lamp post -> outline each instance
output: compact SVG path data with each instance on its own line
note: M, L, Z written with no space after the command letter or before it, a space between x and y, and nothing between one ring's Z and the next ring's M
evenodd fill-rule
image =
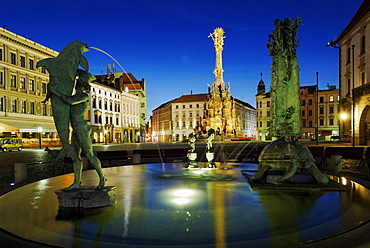
M352 45L352 79L352 146L355 147L355 99L354 92L355 88L354 81L355 77L354 76L354 51L355 45Z
M42 132L42 127L38 127L39 142L39 149L43 148L42 147L42 136L41 138Z
M337 40L332 40L326 44L328 45L326 46L334 48L338 48L339 58L338 62L338 66L339 70L338 70L339 88L339 95L342 96L341 76L341 57L342 59L341 51L341 47L337 42ZM339 127L339 136L341 135L341 131L343 135L344 127L342 131L340 128L340 125ZM344 120L343 122L343 127L344 125Z
M316 131L315 129L316 137L316 145L318 145L318 141L319 137L318 132L318 120L319 122L318 113L318 90L319 92L318 87L318 78L319 72L316 72L316 106L315 110L316 114L316 121L315 119L316 125L315 127Z

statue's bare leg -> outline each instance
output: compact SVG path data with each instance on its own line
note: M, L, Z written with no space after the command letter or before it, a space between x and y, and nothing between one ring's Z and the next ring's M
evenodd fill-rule
M87 154L86 156L98 174L99 176L99 185L97 187L98 189L102 189L104 187L107 180L107 179L103 173L102 171L101 164L100 160L93 154Z
M80 154L81 154L81 149L78 147L74 146L70 146L70 147L68 150L68 156L72 158L73 163L74 177L74 182L68 187L63 190L68 190L77 189L81 188L81 181L83 164L82 161Z
M90 136L91 129L89 125L85 122L79 122L77 123L73 123L74 129L74 136L75 134L79 145L79 146L82 150L87 159L88 159L93 167L96 171L99 177L99 183L97 187L98 189L102 189L104 187L107 180L102 170L101 163L99 159L94 155L93 151L92 142Z

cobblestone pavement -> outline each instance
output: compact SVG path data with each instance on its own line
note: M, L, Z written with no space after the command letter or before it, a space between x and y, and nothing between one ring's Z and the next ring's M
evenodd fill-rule
M20 152L16 151L8 152L0 152L0 189L10 186L14 181L14 163L27 163L27 182L35 181L47 178L58 175L63 174L63 163L61 162L56 163L54 167L54 174L53 171L53 158L43 149L38 149L31 148L27 149L24 149Z

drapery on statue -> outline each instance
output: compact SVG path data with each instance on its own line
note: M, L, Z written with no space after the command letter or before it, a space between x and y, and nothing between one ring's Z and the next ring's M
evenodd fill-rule
M80 154L82 149L99 174L100 178L98 188L104 188L106 179L101 171L100 161L95 156L91 156L92 148L90 137L89 138L90 127L80 120L85 118L86 108L86 101L71 105L77 97L81 97L83 89L81 85L89 82L89 78L88 74L80 72L81 76L77 90L80 92L78 96L76 95L74 99L67 99L71 102L65 100L72 95L75 81L79 65L87 71L89 68L87 59L81 54L89 50L86 44L80 41L73 41L66 46L59 54L56 58L47 58L39 61L36 66L45 68L49 73L49 80L48 89L50 90L45 101L50 97L54 121L60 138L62 143L62 148L56 161L67 156L73 159L74 174L75 178L73 184L65 189L66 190L81 188L81 182L82 162ZM69 144L69 124L70 122L74 130L74 145Z
M207 146L206 144L207 150L207 152L210 152L212 149L212 142L214 138L215 134L215 130L213 129L209 129L208 131Z
M195 151L195 147L196 137L193 133L190 133L189 136L188 142L189 148L188 152L191 153L193 153Z

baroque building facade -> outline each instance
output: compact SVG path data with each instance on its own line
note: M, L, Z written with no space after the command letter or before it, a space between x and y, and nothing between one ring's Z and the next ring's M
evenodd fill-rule
M343 141L351 142L353 146L358 145L366 145L370 144L370 65L370 43L368 42L370 35L370 30L369 26L370 20L370 0L365 0L354 15L350 22L344 29L336 40L332 41L328 45L339 49L340 99L340 110L342 118L340 121L340 139Z
M161 105L152 111L152 115L150 120L151 134L151 140L157 142L180 142L186 140L191 133L201 136L207 137L207 130L211 128L208 124L212 119L207 117L210 109L207 101L211 96L208 94L192 94L188 95L185 95L167 102ZM255 138L255 108L249 104L234 98L231 99L234 103L235 114L237 117L237 124L235 127L235 132L230 135L227 135L220 129L215 129L216 133L226 139L233 137L250 137ZM215 125L216 128L219 126Z
M23 138L24 147L57 146L61 145L54 123L50 101L42 103L46 96L49 77L47 71L42 68L36 68L37 61L46 58L54 58L60 53L47 47L0 27L0 137L18 137ZM97 82L92 82L90 96L90 109L86 119L90 122L92 130L91 136L94 142L140 142L145 130L146 104L145 79L139 81L129 74L132 79L129 85L124 81L116 83L119 87L113 87Z
M172 121L172 106L171 104L175 99L162 104L158 107L152 111L152 115L150 118L150 135L149 140L155 142L165 142L172 141L172 136L173 138L171 125Z
M259 82L256 97L256 120L257 134L257 138L260 142L261 141L271 140L272 138L270 130L270 107L271 99L270 92L266 92L266 88L264 82L261 77L261 79ZM261 75L262 77L262 72Z
M40 146L39 142L42 138L42 146L47 146L60 145L58 137L52 116L52 112L50 102L42 103L46 96L48 79L48 73L42 68L36 68L36 63L40 60L46 58L53 58L57 56L58 52L10 31L4 28L0 28L0 137L18 137L23 139L25 147L29 147Z
M301 107L300 107L302 122L302 134L300 138L303 140L315 140L318 134L319 134L317 128L318 123L317 118L317 94L316 85L312 85L310 86L301 86L299 90L300 92L300 103Z
M132 73L115 72L114 65L108 67L108 71L107 75L96 75L96 82L100 84L105 85L113 89L115 89L131 97L131 95L137 96L139 100L139 110L138 117L136 111L134 116L132 112L123 112L122 114L126 114L129 116L123 117L126 121L127 117L129 120L136 119L133 123L127 121L122 123L127 123L127 126L123 129L124 137L123 141L128 142L144 142L146 138L146 130L147 126L146 121L147 116L146 114L147 108L146 85L146 81L143 77L141 81L136 79ZM126 99L124 106L130 105L131 104L136 106L136 98L132 98L134 102L130 103ZM137 116L139 124L137 128L136 123ZM111 68L114 70L111 72Z
M151 122L150 126L152 132L151 136L153 141L182 141L186 139L191 132L199 135L206 134L208 130L214 129L216 134L224 138L239 137L251 137L255 138L256 126L255 108L249 104L235 98L231 96L230 85L226 86L223 79L222 54L225 36L222 28L216 28L213 33L208 36L214 40L214 49L216 53L216 64L214 72L215 80L213 84L208 86L208 94L184 95L161 105L152 112Z
M140 142L138 133L140 129L140 102L139 97L124 91L119 90L96 82L92 82L91 85L89 118L92 131L91 136L94 143L112 143L135 142Z
M319 140L324 140L326 141L339 139L340 110L339 105L339 90L334 86L328 86L328 89L324 90L319 90L318 95L318 124Z

